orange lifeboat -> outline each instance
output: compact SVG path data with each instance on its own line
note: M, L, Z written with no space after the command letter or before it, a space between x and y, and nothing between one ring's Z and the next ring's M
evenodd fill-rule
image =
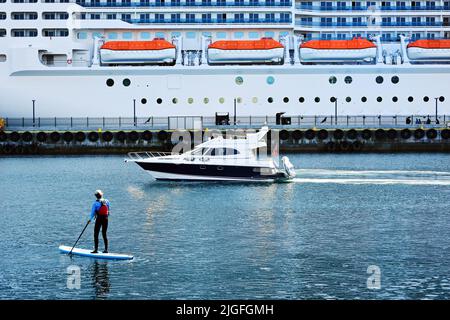
M442 39L436 40L432 39L422 40L417 40L408 44L407 49L408 58L412 60L450 60L450 39Z
M161 63L172 63L175 61L176 53L176 47L168 41L156 37L153 41L111 41L107 42L101 46L100 51L101 62L104 64L144 64L151 63L156 64Z
M282 61L284 52L284 46L271 38L263 38L259 40L222 40L211 43L208 47L208 57L209 63L278 63Z
M375 59L377 47L374 43L366 39L359 38L355 38L351 40L311 40L301 44L300 47L300 56L302 60L307 61L355 61Z

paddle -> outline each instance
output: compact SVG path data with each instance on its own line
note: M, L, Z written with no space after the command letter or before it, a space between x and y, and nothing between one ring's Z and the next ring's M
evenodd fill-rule
M83 234L87 227L91 221L89 219L87 223L85 226L80 235L76 241L72 248L68 254L69 255L71 255L73 250Z

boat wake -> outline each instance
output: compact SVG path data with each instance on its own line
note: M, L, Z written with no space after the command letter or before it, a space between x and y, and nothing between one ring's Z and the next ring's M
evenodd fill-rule
M351 184L358 185L362 184L381 185L396 185L400 184L407 185L437 185L450 186L450 172L426 171L389 170L337 170L315 169L300 169L296 171L298 176L292 181L299 183L305 183L328 184L332 183L337 184Z

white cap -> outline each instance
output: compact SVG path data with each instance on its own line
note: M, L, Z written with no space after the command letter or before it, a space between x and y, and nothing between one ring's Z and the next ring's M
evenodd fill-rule
M103 196L103 192L100 190L96 190L95 192L95 196L101 195L100 196L101 198Z

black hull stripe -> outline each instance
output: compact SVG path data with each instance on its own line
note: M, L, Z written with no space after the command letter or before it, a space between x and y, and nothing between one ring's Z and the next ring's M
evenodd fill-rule
M258 167L227 166L209 165L187 164L157 163L136 162L145 170L164 173L195 176L214 177L220 178L241 179L276 179L283 178L284 174L269 175L253 170Z

